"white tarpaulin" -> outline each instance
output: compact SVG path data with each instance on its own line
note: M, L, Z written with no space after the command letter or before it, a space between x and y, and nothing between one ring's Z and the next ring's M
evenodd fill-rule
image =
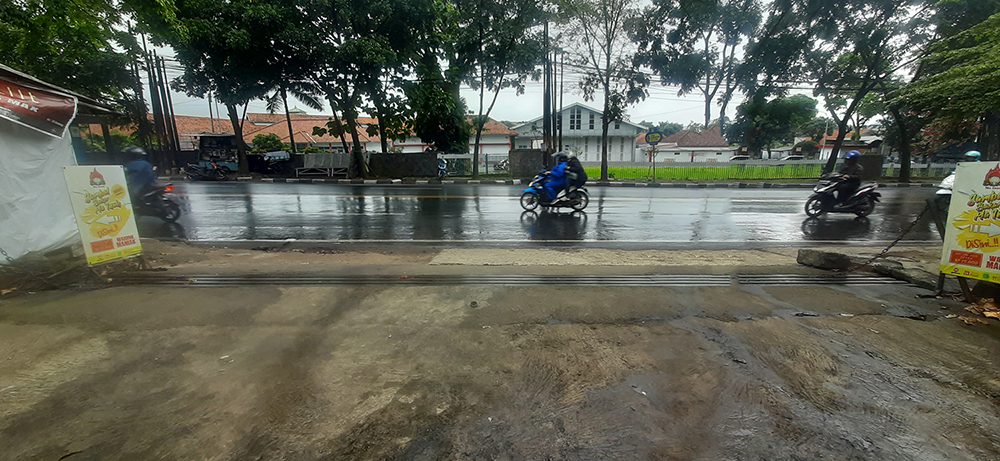
M0 246L14 259L33 252L45 252L71 245L80 241L63 174L63 167L77 164L72 146L69 130L64 130L59 138L0 117ZM0 256L0 264L7 264L6 259Z

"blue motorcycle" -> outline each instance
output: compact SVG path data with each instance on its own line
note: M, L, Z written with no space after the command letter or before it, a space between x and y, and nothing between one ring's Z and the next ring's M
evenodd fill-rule
M546 170L541 170L530 183L528 188L526 188L520 198L520 203L523 209L527 211L535 210L538 206L555 208L564 207L571 208L576 211L583 211L589 203L589 196L586 188L582 186L576 187L571 187L565 194L558 197L554 200L547 199L543 186L546 178Z

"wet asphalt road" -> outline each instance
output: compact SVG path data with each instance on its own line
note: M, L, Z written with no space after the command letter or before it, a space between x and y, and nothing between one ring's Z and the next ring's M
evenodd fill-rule
M148 216L139 219L140 236L167 239L183 239L196 242L275 241L285 240L380 244L417 243L432 245L510 245L534 242L549 244L563 242L593 246L630 247L733 248L806 245L820 242L878 246L891 242L919 215L934 188L882 188L882 201L868 219L837 213L818 219L808 219L802 207L811 190L803 188L775 189L697 189L590 187L591 201L585 212L573 213L567 210L523 212L517 200L524 186L484 185L396 185L392 186L260 183L176 183L172 196L182 204L183 216L173 225ZM904 243L915 244L941 241L933 223L926 216L904 239Z

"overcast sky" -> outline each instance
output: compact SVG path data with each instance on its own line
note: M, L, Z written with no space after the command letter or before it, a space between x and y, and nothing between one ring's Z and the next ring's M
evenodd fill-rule
M651 123L666 121L679 123L686 125L691 122L704 123L704 102L696 93L678 97L676 87L664 87L654 78L654 82L648 89L649 96L645 100L628 108L629 121L637 123L644 120ZM542 82L527 81L524 94L518 96L513 89L501 91L490 117L496 120L523 122L542 116L543 100L542 96L543 86ZM205 99L192 98L180 93L171 91L176 115L209 116L209 102ZM597 92L595 101L585 101L576 86L580 74L567 73L563 93L563 106L578 102L602 110L602 95ZM479 93L464 85L461 91L470 111L477 111L479 107ZM735 118L736 108L745 99L738 93L727 109L727 116L731 119ZM177 63L168 62L167 77L173 79L181 74ZM252 101L248 112L266 112L266 104L262 101ZM298 107L310 114L320 114L291 98L288 107ZM712 120L720 114L717 101L712 104ZM173 56L172 50L157 48L157 52L164 56ZM812 97L811 91L797 90L791 94L802 93ZM491 95L487 94L484 105L489 105ZM321 114L326 115L330 113L327 106ZM820 105L820 116L825 113ZM217 115L213 104L213 115ZM226 109L219 105L224 114Z

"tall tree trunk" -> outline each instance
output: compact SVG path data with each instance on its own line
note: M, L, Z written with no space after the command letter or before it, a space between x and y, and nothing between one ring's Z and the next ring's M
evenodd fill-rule
M335 97L333 97L331 92L327 92L327 97L331 107L336 125L338 128L338 135L341 141L345 153L350 153L351 150L346 139L345 133L343 128L343 124L337 113L337 108L340 106Z
M848 125L849 119L845 117L844 119L838 121L838 135L832 148L830 156L823 170L824 173L829 173L833 172L837 162L842 145L847 133L846 132Z
M705 100L705 121L703 130L708 128L711 120L711 104L714 94L711 90L711 63L709 59L710 47L710 35L707 33L704 40L705 44L705 58L706 74L705 79L706 79L704 92Z
M237 110L236 105L231 103L226 102L225 104L233 129L237 144L238 160L238 173L242 175L247 175L250 173L246 151L246 146L243 140L243 132L242 127Z
M900 139L900 169L898 181L901 183L910 183L911 159L911 149L909 135L905 122L898 108L890 103L889 108L890 112L893 117L899 131Z
M356 117L358 116L351 110L345 110L345 121L351 134L353 142L351 168L349 168L352 177L361 178L367 178L367 166L364 159L364 150L360 142Z
M1000 159L1000 111L994 110L990 110L985 113L982 118L980 131L977 141L977 146L982 152L984 160L995 161Z
M608 89L607 91L609 85L605 85L606 90L604 97L604 113L601 118L602 131L601 142L601 181L608 181L608 134L609 120L607 116L606 117L610 96Z
M290 119L290 115L287 104L287 96L286 91L283 86L280 91L284 108L289 135L290 145L292 153L296 153L296 147L293 132L292 125Z

